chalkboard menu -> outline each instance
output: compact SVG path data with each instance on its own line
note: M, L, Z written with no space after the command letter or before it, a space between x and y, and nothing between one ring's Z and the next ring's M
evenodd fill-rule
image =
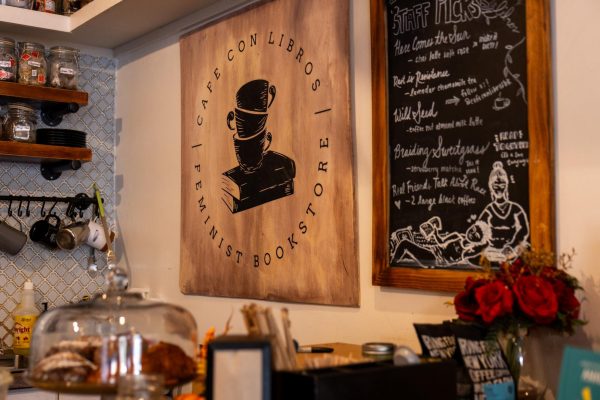
M380 146L374 141L374 160L385 149L385 163L375 162L374 173L388 179L375 189L375 201L384 202L386 240L380 240L387 249L375 249L375 258L389 267L418 270L471 271L481 270L482 256L496 265L514 259L538 239L534 231L540 227L537 215L531 219L531 211L540 200L531 191L539 184L532 172L540 162L540 146L546 146L550 136L549 125L540 140L538 131L532 136L533 120L539 119L540 94L529 89L539 82L538 70L531 69L532 49L543 35L528 26L528 15L539 15L541 0L372 0L372 6L380 38L384 39L384 49L374 39L374 119L384 117L386 122L374 121L374 136L380 137ZM544 165L551 163L547 153L541 158ZM552 216L541 224L548 230ZM377 90L378 78L384 92L384 97ZM550 209L551 198L541 200ZM540 189L546 191L551 183L547 182ZM549 108L541 112L548 120Z

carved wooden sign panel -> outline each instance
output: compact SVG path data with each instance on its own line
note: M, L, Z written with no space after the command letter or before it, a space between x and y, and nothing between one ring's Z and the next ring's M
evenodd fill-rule
M347 0L323 1L317 0L278 0L268 2L181 38L182 120L182 225L180 286L183 293L352 306L359 305L359 292L352 136L350 120L349 65L349 6Z

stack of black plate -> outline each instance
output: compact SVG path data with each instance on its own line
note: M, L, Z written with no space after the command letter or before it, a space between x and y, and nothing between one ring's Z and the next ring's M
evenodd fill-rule
M36 131L37 138L36 143L41 144L71 147L79 147L86 148L86 132L68 129L48 128L41 128Z

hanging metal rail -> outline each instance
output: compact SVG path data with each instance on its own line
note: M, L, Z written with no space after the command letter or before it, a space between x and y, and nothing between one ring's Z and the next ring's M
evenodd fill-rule
M47 214L52 214L57 204L62 203L68 204L67 213L68 216L74 216L77 211L80 215L85 210L91 205L97 206L97 201L95 197L91 197L84 193L80 193L75 196L71 197L43 196L13 195L0 195L0 201L8 201L8 215L13 216L13 204L18 203L16 210L17 215L20 217L24 215L27 216L31 216L30 206L32 202L42 203L40 214L44 218ZM46 204L52 204L52 206L48 212L45 212Z

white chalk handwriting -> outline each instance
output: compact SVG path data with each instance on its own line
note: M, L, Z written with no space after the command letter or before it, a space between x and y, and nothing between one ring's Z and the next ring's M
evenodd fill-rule
M439 135L437 145L434 147L425 146L415 143L406 147L401 144L397 144L394 149L394 156L395 160L409 158L423 158L422 166L427 167L431 159L440 159L452 157L457 157L459 165L463 165L467 156L481 156L485 154L490 147L490 141L483 145L477 145L473 144L467 145L463 145L461 139L456 140L456 144L444 145L444 140L443 136Z

